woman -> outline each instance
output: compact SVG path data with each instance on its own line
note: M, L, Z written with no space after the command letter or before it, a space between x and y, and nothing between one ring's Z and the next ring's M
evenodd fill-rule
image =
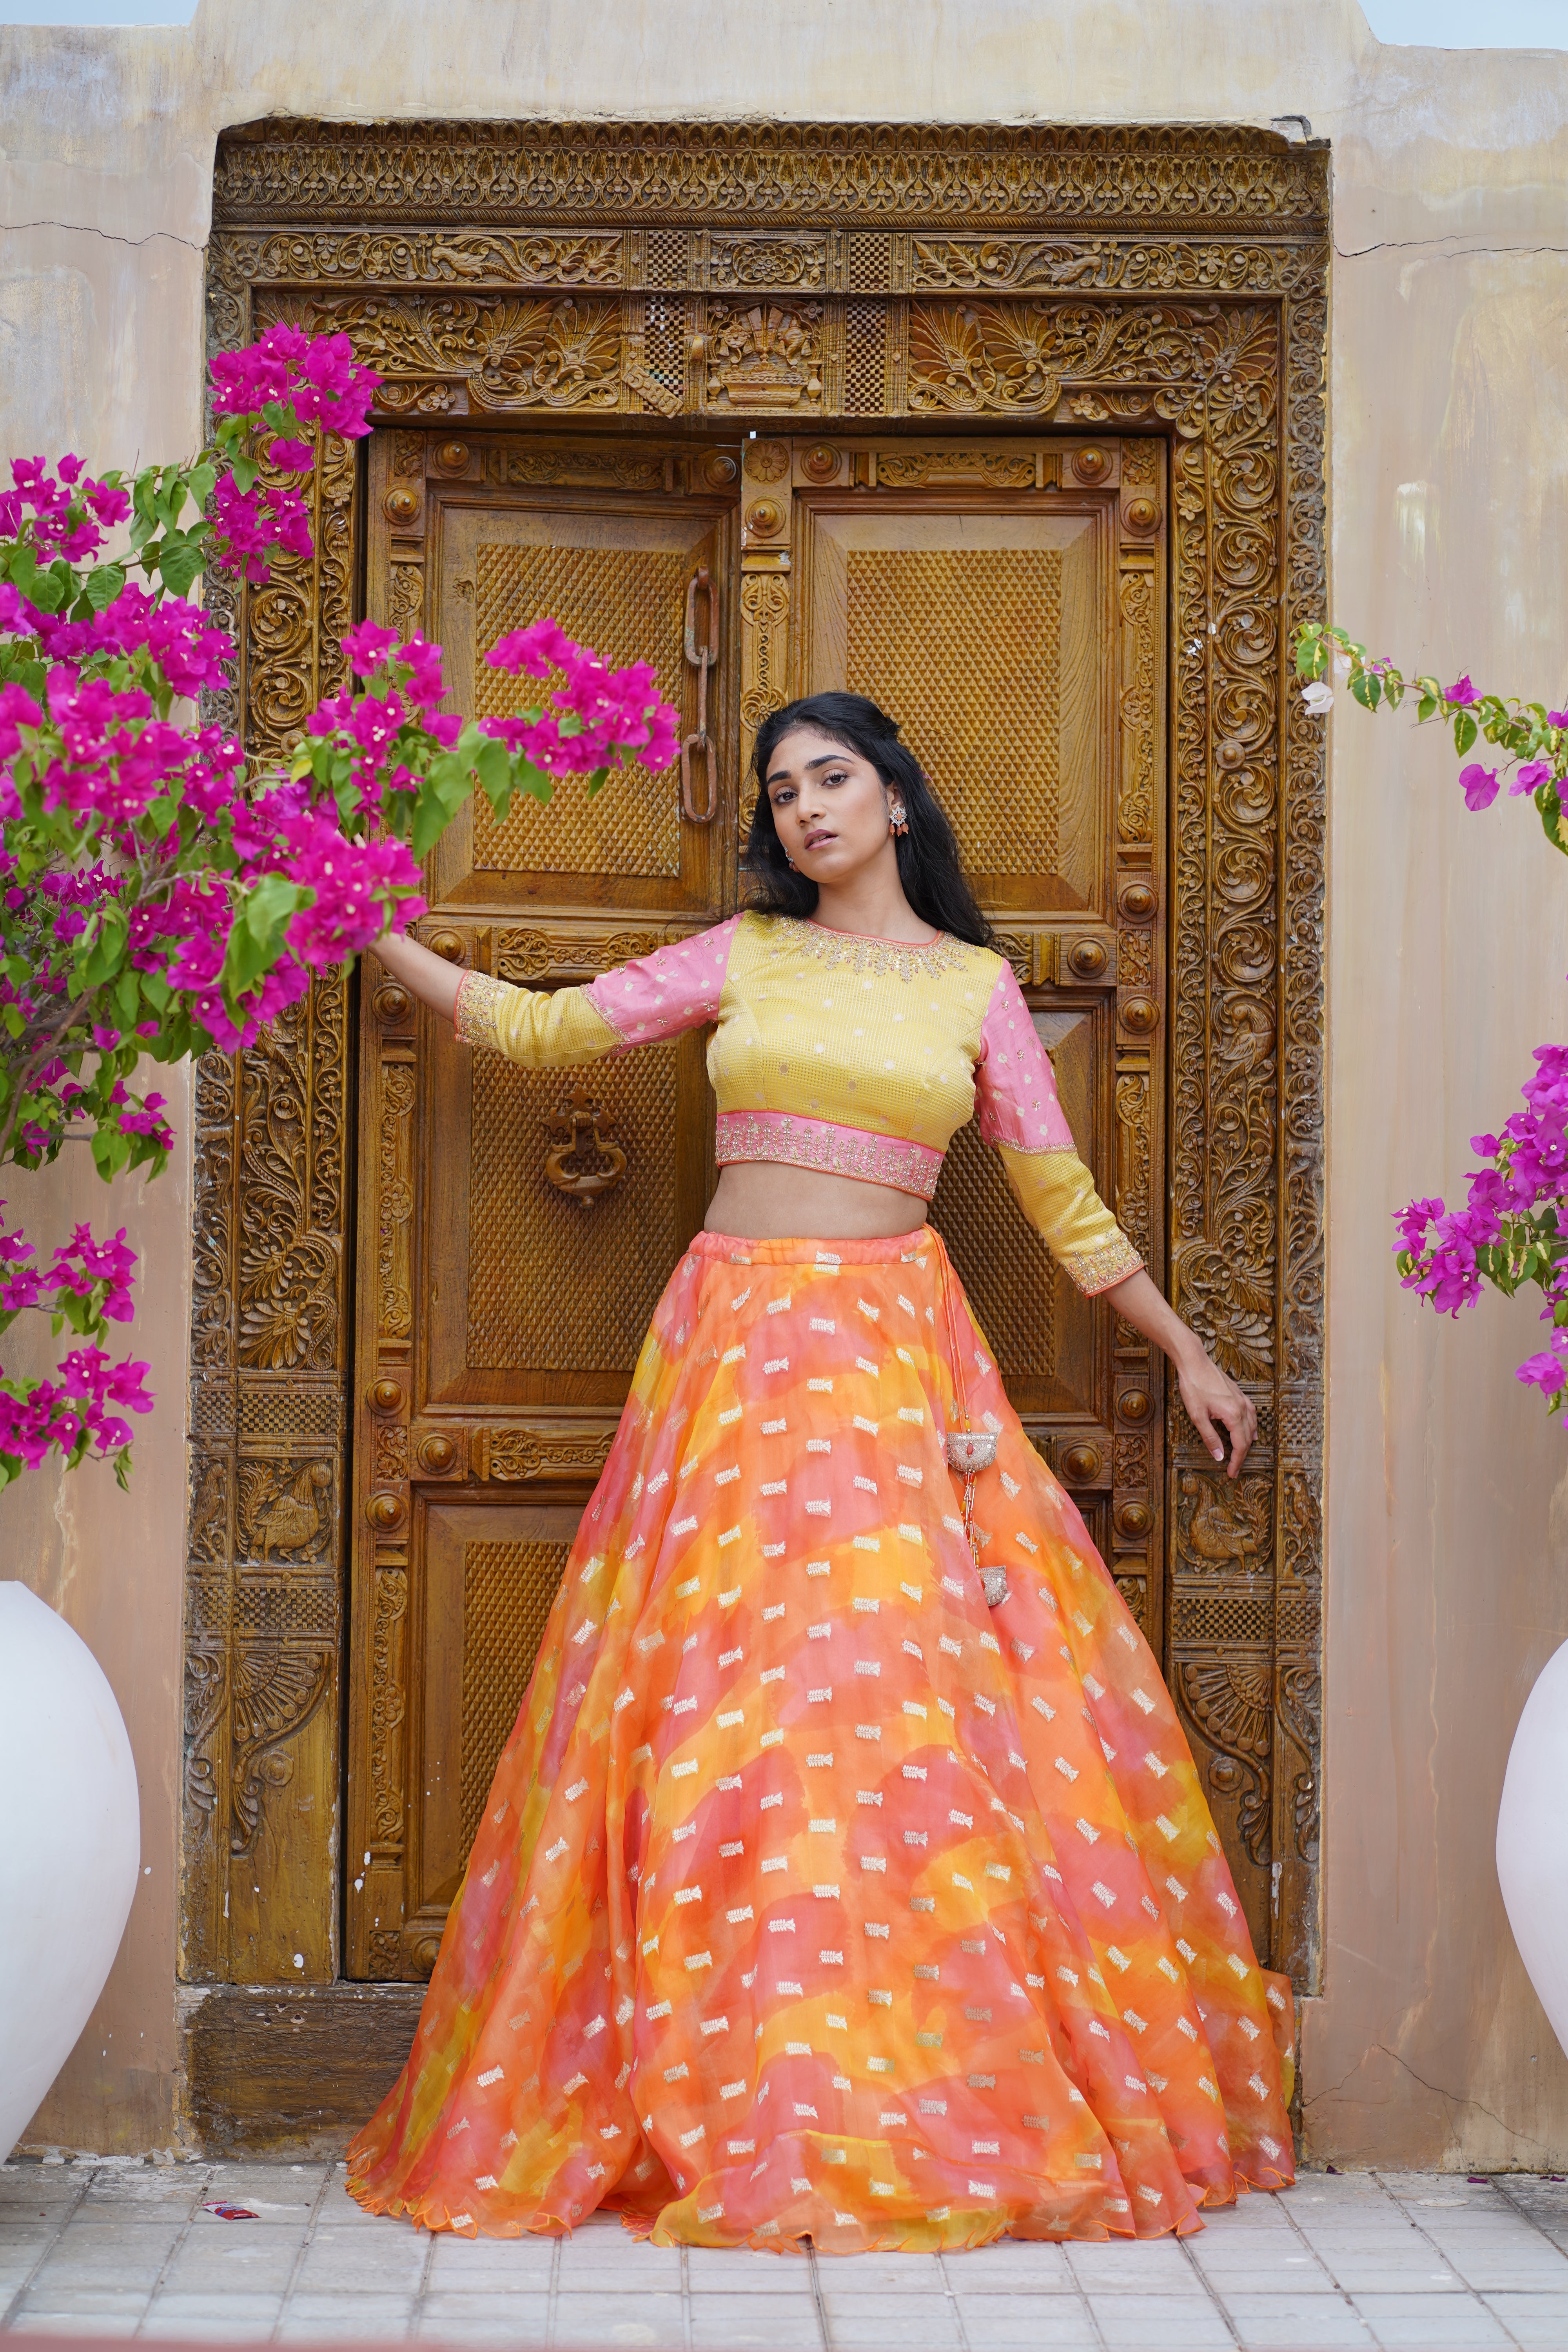
M963 879L950 827L893 722L859 697L827 693L779 711L757 740L758 802L746 854L754 910L578 988L538 994L453 969L407 939L386 939L382 961L473 1045L534 1065L576 1064L710 1021L721 1181L654 1318L615 1445L574 1544L526 1699L498 1770L403 2076L350 2151L351 2185L364 2206L461 2231L563 2231L604 2204L661 2242L849 2251L1192 2230L1199 2206L1289 2183L1293 2157L1277 2046L1289 2047L1289 1989L1259 1970L1184 1738L1155 1664L1068 1497L1027 1442L925 1210L948 1139L976 1105L1024 1207L1072 1277L1167 1352L1194 1425L1235 1476L1255 1433L1255 1412L1160 1296L1078 1160L1033 1023Z

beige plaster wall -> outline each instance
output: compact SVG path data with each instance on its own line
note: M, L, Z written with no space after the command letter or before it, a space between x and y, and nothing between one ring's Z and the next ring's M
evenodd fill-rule
M73 446L118 462L189 446L197 415L202 256L217 131L272 112L351 117L643 114L955 120L1310 121L1334 147L1331 472L1334 608L1358 633L1407 660L1560 697L1568 688L1568 585L1560 552L1568 478L1562 355L1568 316L1568 57L1381 49L1352 0L785 0L742 13L694 0L447 0L437 25L413 1L203 0L190 31L0 30L6 115L0 164L0 440L11 450ZM1331 722L1331 809L1325 1990L1303 2021L1308 2151L1320 2161L1455 2166L1568 2164L1568 2071L1511 1951L1491 1865L1492 1826L1510 1737L1534 1673L1568 1630L1568 1486L1553 1515L1563 1440L1510 1375L1535 1329L1526 1308L1488 1306L1453 1333L1399 1292L1388 1250L1390 1210L1414 1193L1454 1185L1469 1133L1505 1117L1533 1041L1554 1031L1568 955L1568 893L1519 809L1467 819L1442 743L1350 709ZM124 1211L159 1277L138 1336L165 1403L128 1509L92 1477L0 1500L3 1567L62 1601L115 1677L142 1770L147 1879L101 2010L36 2127L38 2136L96 2147L156 2146L173 2137L173 1940L186 1194L174 1175Z

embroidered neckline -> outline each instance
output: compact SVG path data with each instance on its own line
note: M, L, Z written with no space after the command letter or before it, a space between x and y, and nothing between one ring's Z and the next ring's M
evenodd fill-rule
M765 917L769 940L776 950L805 954L831 970L845 966L858 973L878 976L895 975L905 982L962 969L976 950L942 931L924 943L888 940L865 935L835 931L808 919L777 915Z

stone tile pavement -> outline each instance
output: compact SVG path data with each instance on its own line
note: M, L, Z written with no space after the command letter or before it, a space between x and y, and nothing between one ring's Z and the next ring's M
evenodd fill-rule
M1337 2352L1356 2346L1401 2352L1568 2351L1568 2184L1513 2175L1479 2183L1452 2176L1309 2174L1288 2197L1249 2199L1183 2242L1058 2246L1010 2242L963 2254L801 2258L638 2245L614 2220L588 2224L569 2240L467 2241L363 2216L346 2196L341 2165L77 2162L0 2166L0 2333L258 2344L407 2343L572 2352L647 2346L654 2352ZM257 2219L226 2222L204 2209L217 2199L246 2205Z

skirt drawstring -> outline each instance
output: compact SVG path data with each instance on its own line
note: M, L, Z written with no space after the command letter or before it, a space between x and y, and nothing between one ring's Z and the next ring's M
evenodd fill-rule
M963 1478L963 1515L965 1537L989 1606L999 1606L1008 1596L1005 1567L982 1562L974 1533L973 1508L976 1475L995 1465L998 1443L995 1432L973 1430L968 1409L966 1381L953 1300L955 1277L942 1237L931 1228L941 1263L941 1287L947 1325L956 1412L963 1427L947 1431L944 1442L948 1466Z

